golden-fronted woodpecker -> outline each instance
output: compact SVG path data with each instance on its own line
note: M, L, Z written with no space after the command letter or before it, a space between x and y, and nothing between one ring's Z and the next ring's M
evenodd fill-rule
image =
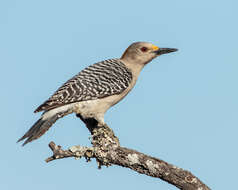
M82 119L93 118L102 126L104 123L104 115L107 110L125 97L134 86L143 67L153 59L160 55L177 51L177 49L171 48L160 48L148 42L137 42L130 45L123 54L120 59L111 59L96 63L86 68L65 83L46 101L35 110L35 112L44 111L40 119L27 131L25 135L18 140L18 142L26 138L24 145L40 137L56 122L56 120L66 115L73 113L80 115Z

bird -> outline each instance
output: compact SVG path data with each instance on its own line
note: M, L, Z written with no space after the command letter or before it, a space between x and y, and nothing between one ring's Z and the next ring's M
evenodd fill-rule
M84 69L72 78L66 82L47 100L37 108L34 112L43 112L40 118L17 142L19 142L25 139L23 146L28 143L41 137L58 119L70 114L75 113L80 116L81 119L93 118L97 121L99 126L105 124L104 119L104 115L108 109L116 104L126 96L132 89L135 85L141 71L144 67L155 58L161 55L177 51L179 49L173 48L161 48L149 42L134 42L124 52L120 58L105 60L91 65Z

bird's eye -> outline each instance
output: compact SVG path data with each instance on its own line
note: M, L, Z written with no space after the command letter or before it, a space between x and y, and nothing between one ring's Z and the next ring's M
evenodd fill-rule
M142 47L141 50L143 52L147 52L148 50L148 48L146 47Z

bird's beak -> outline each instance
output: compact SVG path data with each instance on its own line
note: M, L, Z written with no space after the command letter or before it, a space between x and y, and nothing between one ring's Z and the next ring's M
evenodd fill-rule
M155 55L160 55L169 53L174 52L179 50L175 48L160 48L157 50L153 52L157 54Z

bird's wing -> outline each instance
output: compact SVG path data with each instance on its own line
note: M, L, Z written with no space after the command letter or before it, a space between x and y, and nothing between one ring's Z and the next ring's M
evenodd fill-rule
M78 74L69 80L64 84L46 101L35 110L35 112L52 109L66 104L83 101L92 100L101 98L117 94L119 94L127 88L132 80L132 74L122 62L118 59L110 59L92 65L83 70Z

